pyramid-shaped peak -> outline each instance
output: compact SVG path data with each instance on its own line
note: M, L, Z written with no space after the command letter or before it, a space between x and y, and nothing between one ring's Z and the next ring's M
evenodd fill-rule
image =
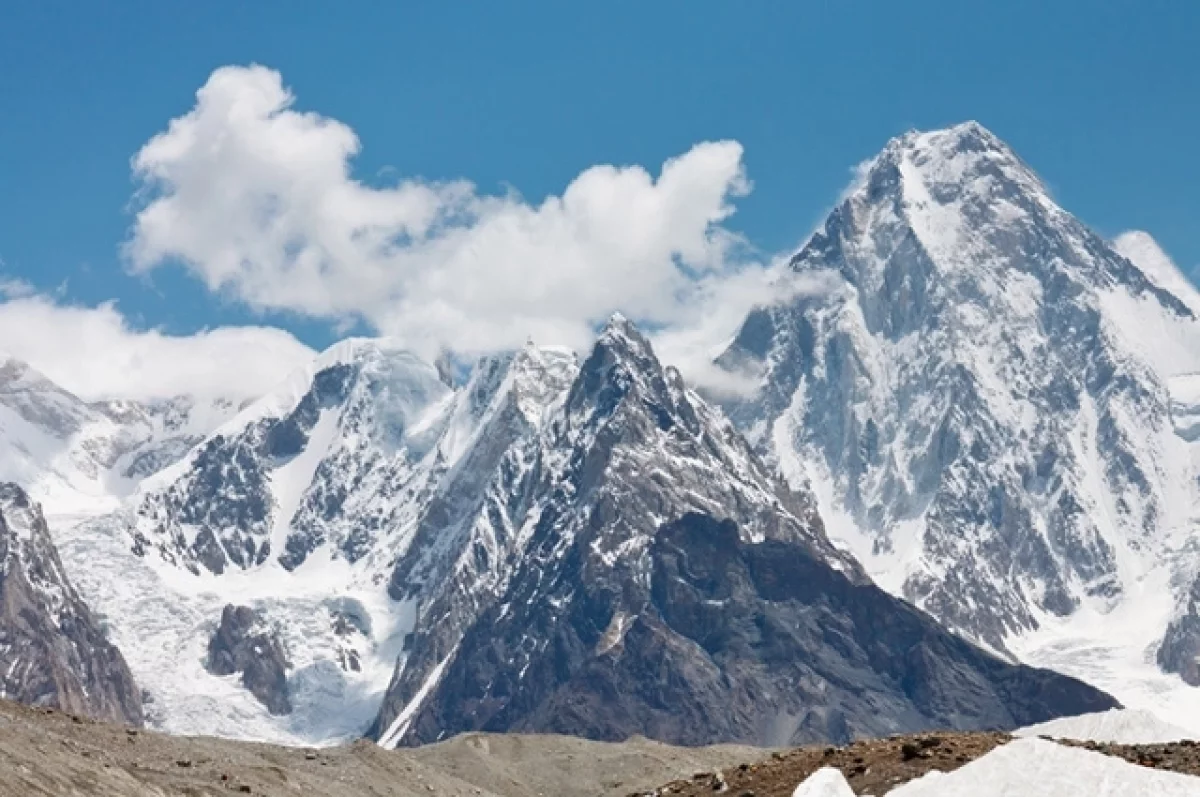
M1000 222L1009 208L1053 213L1058 210L1042 180L1007 144L978 122L968 121L946 128L924 132L913 131L890 140L881 152L862 169L856 182L847 193L847 199L873 206L895 204L910 213L925 215L940 208L950 212L939 219L928 218L929 234L955 227L976 229L992 221Z
M620 313L614 313L601 331L590 353L580 367L580 375L568 403L577 408L585 404L593 404L602 393L609 396L600 402L610 411L618 397L631 393L664 396L667 386L663 368L654 353L650 343L634 323Z
M990 153L1008 156L1012 156L1012 150L1005 142L977 121L970 120L945 128L923 131L911 131L890 141L885 151L894 151L912 154L921 153L946 157L958 154L975 154Z
M615 311L610 316L602 329L601 336L612 334L627 334L631 332L635 334L639 334L636 324L620 311Z
M634 353L644 356L653 356L649 341L634 322L618 311L612 314L598 336L595 347Z

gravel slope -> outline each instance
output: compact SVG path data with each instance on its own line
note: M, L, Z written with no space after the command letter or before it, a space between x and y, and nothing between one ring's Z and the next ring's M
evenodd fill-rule
M642 790L701 771L759 759L767 752L760 749L729 747L686 749L638 739L619 744L604 744L557 736L495 736L472 734L428 747L391 752L365 741L347 747L306 750L199 737L177 737L101 723L63 713L0 701L0 797L201 797L236 794L279 795L321 795L327 797L540 797L596 797Z

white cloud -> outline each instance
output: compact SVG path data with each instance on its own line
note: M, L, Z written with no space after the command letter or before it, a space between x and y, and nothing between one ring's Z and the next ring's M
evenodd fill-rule
M239 400L260 395L282 381L291 370L307 362L314 353L288 333L278 329L258 327L224 327L187 336L171 336L156 330L134 330L111 302L92 308L59 304L46 296L25 296L0 303L0 344L6 353L25 361L62 387L86 399L113 398L149 399L169 397L185 393L202 397L225 396Z
M18 278L12 278L0 276L0 297L6 299L21 298L32 296L36 291L32 284L25 280Z
M427 355L445 346L466 354L519 346L526 338L581 347L590 343L593 326L617 309L652 326L697 330L714 327L708 311L716 298L726 315L740 311L767 284L760 267L739 262L740 240L721 225L733 212L730 200L749 191L738 142L706 142L665 163L656 177L640 166L595 166L579 174L561 193L534 205L515 195L483 196L468 182L431 183L405 178L388 187L373 187L353 179L349 164L360 148L353 130L338 121L298 110L277 72L256 66L219 68L198 92L195 107L144 146L132 163L144 200L126 249L132 269L141 272L180 262L212 290L226 292L257 309L294 311L337 322L356 317Z

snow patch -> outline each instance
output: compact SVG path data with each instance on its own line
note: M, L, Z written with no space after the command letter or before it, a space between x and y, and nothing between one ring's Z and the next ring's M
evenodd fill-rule
M1099 753L1068 747L1039 739L1020 739L999 748L951 773L933 772L889 792L888 797L1011 797L1019 794L1034 797L1130 797L1134 795L1154 795L1158 797L1197 797L1200 793L1200 778L1143 767Z
M387 749L394 749L407 730L410 723L433 689L439 682L446 667L453 658L457 650L456 647L433 668L417 692L396 718L385 733L380 739L379 745Z
M1146 710L1122 709L1112 709L1108 711L1062 718L1018 729L1012 734L1019 737L1045 737L1130 745L1167 743L1195 739L1199 735L1164 721Z
M854 797L854 792L840 770L828 767L820 769L809 777L794 790L792 797Z

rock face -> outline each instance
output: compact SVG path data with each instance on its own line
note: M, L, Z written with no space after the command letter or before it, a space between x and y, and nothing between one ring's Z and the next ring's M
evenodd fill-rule
M647 342L627 320L615 319L605 330L558 408L496 476L507 500L471 527L504 544L483 565L489 592L444 590L424 605L373 732L386 745L426 742L464 731L548 731L614 740L636 734L686 744L726 741L773 744L938 727L1013 727L1034 717L1111 707L1111 698L1073 679L1007 664L938 628L932 620L874 586L854 561L829 545L810 497L782 487L723 418L659 364ZM393 588L409 582L402 560Z
M135 550L140 554L149 550L195 573L250 569L271 561L293 571L319 548L353 564L367 555L384 534L409 514L424 473L418 466L436 436L411 432L418 419L447 399L451 392L434 367L383 341L350 340L338 345L277 395L266 398L237 430L213 435L189 454L184 474L161 490L150 491L136 508Z
M254 609L244 606L227 605L223 610L219 626L209 643L206 668L215 675L224 676L240 672L242 684L273 714L278 715L290 714L292 710L286 675L288 664L286 654L277 635Z
M834 536L849 546L883 587L916 603L955 630L994 649L1085 606L1103 613L1120 606L1145 578L1184 584L1198 531L1195 436L1178 395L1188 373L1200 372L1200 307L1183 277L1167 279L1163 259L1143 269L1055 204L1038 178L1007 146L975 122L950 129L895 138L862 172L862 178L790 263L790 276L822 278L832 287L753 310L719 362L756 386L751 395L727 402L727 410L760 451L795 483L813 485Z
M1191 586L1176 614L1169 624L1161 644L1157 652L1157 662L1165 671L1179 674L1185 682L1193 686L1200 686L1200 579L1197 579Z
M71 586L52 542L40 509L20 487L10 483L0 483L0 697L133 725L142 724L141 696L119 651L105 639L100 624Z

